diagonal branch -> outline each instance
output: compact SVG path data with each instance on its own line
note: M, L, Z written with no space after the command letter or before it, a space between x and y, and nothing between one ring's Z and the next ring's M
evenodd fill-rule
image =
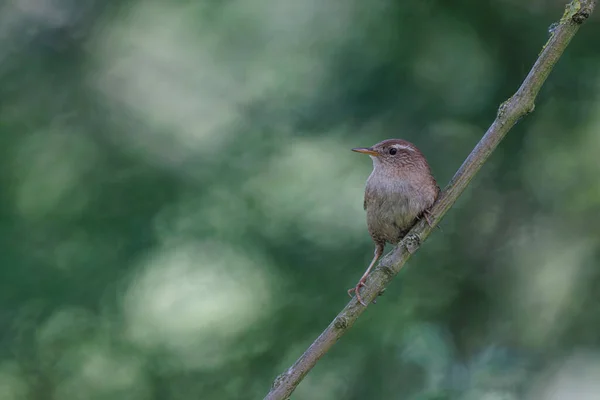
M572 0L567 6L561 19L555 26L548 41L543 48L531 70L516 93L500 106L496 118L483 137L464 162L432 208L430 217L433 226L439 222L465 189L471 180L508 132L520 119L533 111L536 97L549 74L580 26L591 15L597 0ZM349 330L366 308L353 298L294 364L276 379L264 400L279 400L288 399L297 386L318 361L344 333ZM408 237L413 242L422 243L430 234L433 228L423 221L419 221L397 248L382 259L377 269L370 274L362 294L364 301L368 304L378 296L400 270L411 255L406 248ZM411 246L411 253L415 251L417 247Z

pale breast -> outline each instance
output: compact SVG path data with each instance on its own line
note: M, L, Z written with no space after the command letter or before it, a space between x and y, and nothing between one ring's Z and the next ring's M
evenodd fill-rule
M415 220L424 210L432 205L435 199L435 194L429 193L422 187L417 186L409 181L396 179L392 181L385 179L381 180L372 175L367 182L365 194L365 207L367 214L367 223L369 231L375 241L383 240L396 244L413 224Z

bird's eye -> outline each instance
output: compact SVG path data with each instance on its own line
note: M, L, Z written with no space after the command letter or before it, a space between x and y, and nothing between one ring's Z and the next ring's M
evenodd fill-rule
M397 149L395 148L390 148L389 153L391 155L395 155L397 153Z

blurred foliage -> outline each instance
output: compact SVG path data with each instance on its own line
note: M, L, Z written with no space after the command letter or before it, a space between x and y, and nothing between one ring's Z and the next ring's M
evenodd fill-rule
M290 365L348 301L346 291L359 277L373 254L361 202L370 161L348 150L395 136L413 141L425 153L441 186L446 184L493 119L497 108L518 87L548 36L548 26L562 15L563 1L505 1L279 0L176 1L10 0L0 6L0 400L155 399L261 399L276 376ZM600 268L600 88L599 13L577 35L540 94L535 113L515 127L435 233L381 298L300 385L293 399L597 399L600 392Z

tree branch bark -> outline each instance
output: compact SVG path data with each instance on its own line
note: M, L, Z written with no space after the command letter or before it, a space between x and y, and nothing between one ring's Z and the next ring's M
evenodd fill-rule
M550 38L544 46L538 58L517 92L500 106L496 118L485 134L461 166L434 205L429 218L434 227L456 201L476 174L511 128L522 118L534 110L534 103L539 91L556 63L581 25L591 15L597 0L572 0L566 7L562 17L552 30ZM351 328L357 319L366 309L354 297L292 366L276 378L265 400L279 400L288 399L297 386L318 361L337 341L345 333ZM429 236L433 228L421 219L411 230L400 244L380 261L379 265L369 276L365 287L361 293L364 300L368 305L378 296L400 270L421 243ZM410 254L407 248L410 239Z

